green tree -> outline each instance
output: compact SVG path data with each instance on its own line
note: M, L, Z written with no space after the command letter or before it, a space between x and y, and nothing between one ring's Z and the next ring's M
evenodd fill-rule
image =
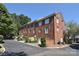
M73 21L68 21L70 22L66 23L66 28L65 35L65 39L70 42L72 43L72 42L75 38L76 35L79 35L79 25ZM70 40L71 41L69 41L69 40Z
M11 17L17 25L18 30L20 27L19 17L15 14L17 13L10 14L11 16Z
M12 19L11 16L8 11L6 7L2 4L0 4L0 35L4 35L2 36L7 37L11 35L15 35L17 30L17 26L16 25Z
M18 15L15 14L17 13L12 13L14 14L11 14L12 19L13 17L13 21L14 19L18 27L18 29L23 26L27 24L27 23L31 21L31 20L32 19L27 16L22 15L24 14Z
M3 35L4 37L8 37L16 35L19 33L19 29L23 26L27 24L27 23L31 21L31 19L29 17L22 14L20 15L16 15L16 13L10 14L7 9L3 4L0 4L0 35Z
M23 25L24 25L31 21L31 20L28 16L24 16L22 13L21 15L19 15L20 20L20 24Z

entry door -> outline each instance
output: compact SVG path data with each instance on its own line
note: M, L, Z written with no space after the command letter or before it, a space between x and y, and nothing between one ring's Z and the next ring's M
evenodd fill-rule
M38 38L38 44L42 45L41 44L41 38Z

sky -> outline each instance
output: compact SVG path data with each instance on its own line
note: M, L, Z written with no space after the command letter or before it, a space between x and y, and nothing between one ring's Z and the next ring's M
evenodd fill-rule
M9 3L5 4L5 5L10 13L14 13L19 14L17 15L23 14L31 18L33 22L35 20L43 17L51 14L55 12L61 12L64 18L65 22L67 22L73 20L73 21L78 23L79 25L79 4L71 4L65 3L67 4L63 3Z

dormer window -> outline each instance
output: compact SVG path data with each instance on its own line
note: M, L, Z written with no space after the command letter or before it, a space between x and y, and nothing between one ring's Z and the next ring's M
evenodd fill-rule
M45 22L45 24L48 24L49 23L49 19L46 19Z

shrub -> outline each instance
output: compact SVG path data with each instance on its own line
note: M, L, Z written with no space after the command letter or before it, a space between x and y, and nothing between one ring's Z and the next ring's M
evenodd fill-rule
M26 43L36 43L38 41L35 39L33 40L29 37L23 37L23 39L25 42Z
M27 37L23 37L23 39L25 42L26 44L28 42L29 38Z
M69 39L68 42L68 44L72 44L72 39Z
M64 42L67 44L72 44L72 39L64 39Z
M36 40L34 41L29 40L29 43L36 43L37 41Z
M0 43L4 43L3 38L2 34L1 36L0 34Z
M41 43L40 47L46 47L46 42L44 38L41 38Z
M64 39L65 44L68 44L68 39Z
M18 41L21 41L22 39L20 35L18 35L17 38Z
M0 35L0 39L3 39L3 37L4 36Z
M19 36L16 37L18 37L17 40L20 41L25 41L25 43L36 43L38 41L36 39L32 40L31 37L23 36L22 38L19 34Z

